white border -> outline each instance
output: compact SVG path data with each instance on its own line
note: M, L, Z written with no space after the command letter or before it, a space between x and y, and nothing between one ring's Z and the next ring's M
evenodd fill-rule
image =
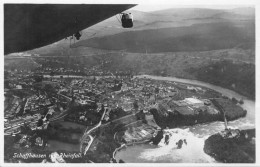
M168 163L170 164L158 163L151 164L145 163L140 164L138 163L114 164L69 164L69 166L80 166L86 165L91 166L119 166L117 165L124 166L157 166L240 166L260 166L259 134L259 130L260 124L259 125L260 107L259 99L260 91L257 86L259 83L260 74L259 73L260 58L258 57L259 49L259 28L260 0L198 0L72 0L57 0L53 1L49 0L4 0L1 4L0 8L1 18L0 17L1 26L0 37L2 38L0 41L0 48L2 61L0 61L1 70L0 81L0 92L2 92L4 92L3 85L4 81L3 78L4 68L3 35L3 15L3 3L44 3L67 4L128 4L146 4L148 3L152 5L163 4L169 4L179 6L192 5L208 5L206 6L215 5L231 5L254 6L256 14L256 50L255 54L256 58L256 106L255 110L256 124L256 164L218 164L208 163L202 164L198 163L180 164ZM23 166L27 167L30 166L42 166L42 164L9 164L7 163L3 164L3 145L4 134L3 133L3 128L0 128L1 137L0 146L2 146L0 150L0 166ZM3 110L4 102L4 97L3 93L1 93L0 98L0 105L2 110L0 118L0 127L4 126L3 120L4 116ZM44 166L68 166L67 164L44 164Z

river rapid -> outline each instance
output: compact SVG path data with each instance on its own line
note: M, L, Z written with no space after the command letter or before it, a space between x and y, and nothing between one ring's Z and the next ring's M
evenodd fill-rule
M160 142L158 146L147 144L142 144L131 146L124 148L117 152L115 156L117 160L121 159L129 163L218 163L212 158L204 153L203 149L204 145L204 141L210 136L224 129L224 122L214 122L212 123L202 124L193 126L189 126L181 128L170 129L169 131L171 135L169 144L167 145L164 144L164 139ZM165 77L146 75L140 75L134 77L141 78L148 78L158 80L162 80L171 81L195 85L205 87L216 91L230 98L234 97L239 100L243 98L244 104L240 105L242 108L247 110L247 114L246 117L234 121L230 121L227 126L231 128L248 129L255 128L255 102L233 91L217 86L203 82L195 80L183 79L172 77ZM177 149L176 142L180 139L186 139L187 145L183 144L183 146L181 149Z

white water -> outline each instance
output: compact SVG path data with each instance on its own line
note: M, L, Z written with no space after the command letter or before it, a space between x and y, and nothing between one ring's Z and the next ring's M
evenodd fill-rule
M224 129L224 122L214 122L212 123L204 124L187 127L183 127L182 129L170 129L172 135L170 139L169 145L164 145L164 139L160 142L158 146L154 146L149 144L144 144L140 145L130 146L120 151L116 154L116 160L122 159L126 162L146 163L154 163L158 162L169 163L208 163L217 162L212 158L204 153L203 149L204 145L204 141L210 136ZM244 104L240 106L247 110L247 114L245 118L242 118L228 123L229 128L233 128L246 129L255 128L255 102L244 97L233 91L226 89L210 84L198 81L185 79L181 79L172 77L161 77L155 76L144 75L140 76L135 76L140 78L144 77L159 80L165 80L179 82L201 86L209 88L219 92L228 97L233 97L237 99L244 99ZM176 149L176 142L180 139L186 139L188 144L186 145L184 144L182 149Z
M147 144L138 145L130 146L120 151L116 155L116 159L122 159L126 162L130 162L141 163L145 162L148 163L160 163L158 162L167 163L194 163L192 162L206 163L215 162L215 160L203 152L203 148L206 137L201 138L193 134L189 129L190 128L182 129L177 128L169 130L172 135L170 138L168 146L164 144L164 139L160 142L158 146ZM177 149L176 143L181 139L186 139L187 145L183 144L182 149Z

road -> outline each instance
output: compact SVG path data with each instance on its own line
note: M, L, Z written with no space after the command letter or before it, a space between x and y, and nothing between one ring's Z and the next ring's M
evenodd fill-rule
M73 99L69 97L59 93L59 91L57 95L59 95L64 97L70 100L71 102L72 100Z
M88 146L86 147L84 151L84 156L90 147L94 139L90 134L93 130L97 129L102 123L102 121L104 117L107 110L106 106L104 110L104 111L100 120L99 123L92 128L88 130L86 129L81 139L80 147L80 151L81 153L83 143L84 143L89 136L90 140L88 143Z
M111 121L107 123L102 125L102 126L106 126L112 123L112 122L115 122L136 115L138 112L137 113L133 113L134 114L126 115L126 116L124 116ZM139 111L140 112L140 111Z
M110 122L102 125L102 122L103 119L107 110L107 108L105 108L104 112L101 118L99 123L89 130L86 129L83 136L82 135L80 146L80 151L82 150L82 146L85 141L86 141L89 136L90 140L88 143L88 146L86 147L84 151L84 156L90 147L94 139L93 136L90 135L91 132L101 126L101 125L104 126L108 125L112 122L118 121L119 120L127 118L136 114L136 113L124 116L125 117L121 117Z

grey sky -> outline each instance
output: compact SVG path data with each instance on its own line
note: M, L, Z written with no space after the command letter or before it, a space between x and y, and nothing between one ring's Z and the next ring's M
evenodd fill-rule
M218 9L230 9L242 7L251 7L249 6L233 5L183 5L167 4L153 4L149 5L145 4L141 4L134 7L133 6L132 10L137 10L146 12L151 11L161 10L165 9L174 8L201 8Z

